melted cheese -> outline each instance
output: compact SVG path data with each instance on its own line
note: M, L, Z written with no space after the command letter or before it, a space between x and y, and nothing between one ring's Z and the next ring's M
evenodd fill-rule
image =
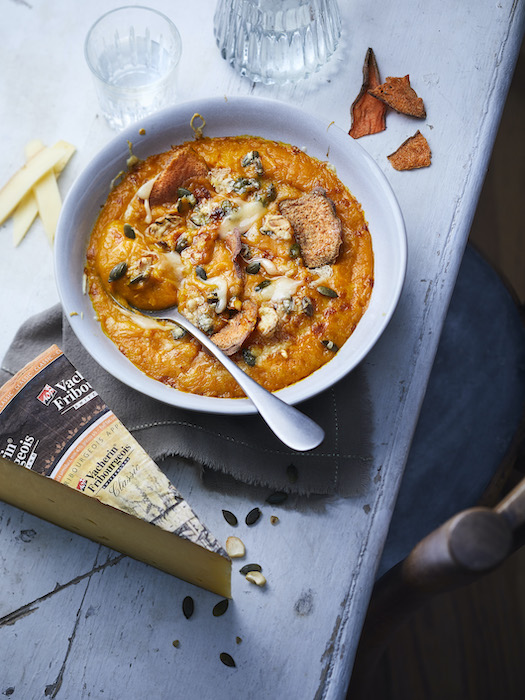
M262 203L258 201L242 202L238 208L223 220L219 230L220 237L223 238L237 228L242 235L265 214L266 209Z
M270 260L266 258L252 258L249 263L254 263L258 262L264 269L269 275L279 275L279 272L276 267L274 263Z
M228 287L226 280L223 277L217 276L205 280L201 280L204 285L210 286L215 288L217 293L218 298L218 302L215 307L216 313L222 313L226 308L227 303Z
M145 220L148 224L152 222L152 216L149 201L150 196L155 182L158 176L158 175L144 183L138 190L136 194L139 198L143 200L146 211L146 216Z
M160 254L158 267L166 276L170 277L177 282L181 282L184 278L186 273L184 261L179 253L175 251L171 251L171 252Z
M286 299L290 299L300 286L301 282L285 276L281 276L272 280L270 285L259 292L261 298L266 301L271 301L274 303L278 303Z

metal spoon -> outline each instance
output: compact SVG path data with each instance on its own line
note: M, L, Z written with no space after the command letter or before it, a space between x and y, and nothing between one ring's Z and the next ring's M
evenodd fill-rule
M113 301L119 306L126 310L153 318L160 321L168 321L176 323L196 338L229 372L241 387L246 395L253 403L263 419L274 433L284 444L298 451L307 451L316 447L323 441L325 433L323 429L311 419L264 388L251 378L214 344L212 340L183 316L175 306L157 311L140 309L131 305L125 306L112 296Z

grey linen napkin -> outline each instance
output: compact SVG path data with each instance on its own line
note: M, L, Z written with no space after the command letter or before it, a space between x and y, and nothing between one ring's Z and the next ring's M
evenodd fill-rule
M156 462L175 455L191 460L212 473L216 482L223 473L241 482L293 493L326 495L337 494L348 496L359 491L366 480L370 461L367 428L368 422L366 377L362 367L356 369L334 387L301 404L298 408L320 424L326 432L326 438L320 446L311 452L301 453L289 449L276 438L259 416L226 416L193 412L166 405L137 392L118 381L95 362L78 341L67 320L63 318L60 304L28 320L17 333L4 359L0 372L0 384L4 383L18 370L52 344L58 345L72 363L92 385L106 403ZM290 480L289 464L296 466L297 480Z

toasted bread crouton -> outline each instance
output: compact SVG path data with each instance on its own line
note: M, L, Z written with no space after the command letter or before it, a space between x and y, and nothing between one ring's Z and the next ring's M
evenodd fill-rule
M399 113L418 118L426 119L426 112L423 101L416 93L410 85L409 75L402 77L388 77L384 83L374 88L369 90L369 94L380 100Z
M333 263L337 257L342 240L342 224L335 212L335 207L322 188L316 188L310 194L306 194L297 199L282 200L279 205L280 212L289 220L293 228L295 237L301 249L301 254L305 265L309 268L314 268L327 264Z
M211 340L227 355L232 355L239 350L244 342L254 329L257 322L257 305L249 299L244 301L240 312L231 319L227 325L215 334L211 336Z
M206 163L191 147L187 147L176 152L167 166L155 181L149 199L151 206L175 203L178 198L178 189L186 185L188 181L194 178L202 178L207 176L208 170Z
M413 136L408 139L392 154L387 157L395 169L401 171L431 166L431 150L425 137L418 131Z

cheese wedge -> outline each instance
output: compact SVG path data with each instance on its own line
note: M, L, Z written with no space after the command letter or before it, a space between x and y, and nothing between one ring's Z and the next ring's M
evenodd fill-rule
M186 501L84 378L56 346L52 346L19 372L0 389L0 498L8 503L220 595L230 597L231 560L219 542L198 518Z

